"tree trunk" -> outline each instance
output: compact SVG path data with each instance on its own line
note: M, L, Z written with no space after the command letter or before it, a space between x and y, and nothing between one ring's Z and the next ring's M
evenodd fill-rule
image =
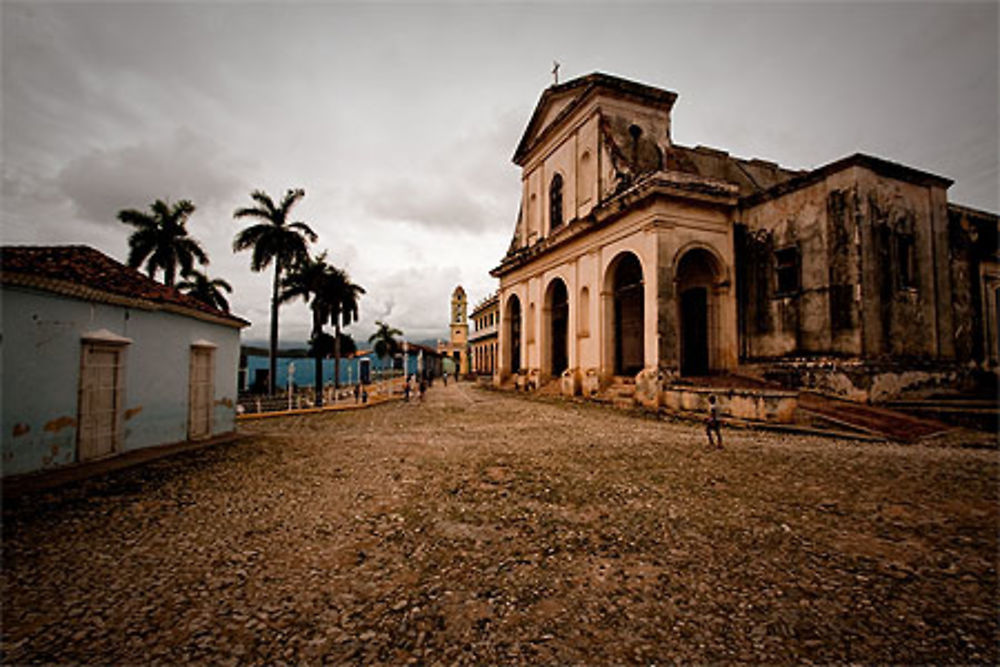
M315 397L317 407L322 407L324 403L323 396L323 370L322 365L323 357L319 339L322 332L322 323L320 317L320 313L314 307L313 312L313 346L315 366Z
M280 263L276 258L275 265L270 314L269 366L269 372L268 395L272 397L275 395L276 381L277 352L278 334L278 296L280 276ZM291 377L287 380L291 381Z
M339 389L339 374L341 350L340 345L340 319L338 314L334 322L335 329L334 352L335 363L334 372L334 379L335 389Z

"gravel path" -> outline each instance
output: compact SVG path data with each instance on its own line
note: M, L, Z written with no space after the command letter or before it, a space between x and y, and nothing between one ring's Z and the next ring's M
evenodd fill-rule
M735 662L997 663L997 604L998 451L960 447L962 436L934 446L896 446L726 429L726 450L708 451L701 426L644 418L593 405L521 398L453 383L435 384L424 402L394 403L360 411L263 420L242 424L243 440L6 503L3 509L2 592L2 663L342 663L348 661L404 663Z

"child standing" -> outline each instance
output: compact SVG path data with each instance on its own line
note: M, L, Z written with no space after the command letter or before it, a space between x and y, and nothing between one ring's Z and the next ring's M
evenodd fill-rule
M708 416L706 420L706 431L708 438L710 447L713 447L713 430L715 432L717 444L715 445L717 449L722 450L723 448L722 441L719 418L719 408L714 395L710 395L708 400L709 404Z

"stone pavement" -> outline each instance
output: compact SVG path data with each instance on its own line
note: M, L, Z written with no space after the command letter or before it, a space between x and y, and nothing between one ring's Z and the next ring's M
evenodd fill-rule
M3 663L398 663L735 662L997 662L997 450L963 447L982 443L952 438L943 446L852 443L804 436L725 430L726 450L708 451L701 425L623 414L605 407L507 395L462 384L436 382L423 401L393 402L369 410L297 416L242 423L240 440L5 502L3 509L2 658Z

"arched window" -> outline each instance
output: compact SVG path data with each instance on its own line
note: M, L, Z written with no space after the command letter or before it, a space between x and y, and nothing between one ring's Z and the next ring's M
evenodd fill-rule
M563 180L561 174L556 173L551 180L549 192L550 202L550 229L554 230L563 224Z

